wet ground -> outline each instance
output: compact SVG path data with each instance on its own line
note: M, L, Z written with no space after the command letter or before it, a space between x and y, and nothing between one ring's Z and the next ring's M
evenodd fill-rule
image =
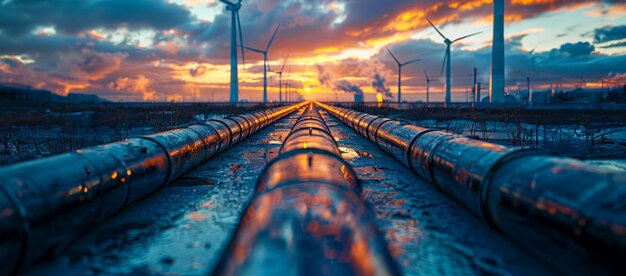
M196 275L210 272L218 260L239 220L239 216L252 195L257 177L268 162L277 156L280 145L301 112L301 110L279 121L204 164L171 185L137 203L88 233L69 247L64 255L30 270L31 275L84 274L167 274ZM393 158L385 154L373 144L326 113L322 112L346 159L353 166L364 187L362 196L376 214L379 227L404 274L417 275L446 274L547 274L555 273L505 237L490 228L435 188L416 176Z
M352 165L363 185L363 197L376 214L378 225L386 239L391 252L406 275L453 275L514 274L519 275L531 273L537 275L555 273L542 263L476 218L462 207L432 186L415 175L392 157L386 154L374 144L326 112L321 112L342 150L343 157Z

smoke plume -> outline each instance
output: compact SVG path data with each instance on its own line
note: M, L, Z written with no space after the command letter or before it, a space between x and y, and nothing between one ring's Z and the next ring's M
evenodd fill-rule
M392 98L393 96L390 91L390 89L386 87L385 82L386 81L384 77L382 77L378 71L376 71L373 77L374 79L372 83L372 87L376 90L376 92L383 94L386 98Z
M322 86L326 86L326 87L330 86L331 79L332 79L331 75L324 70L323 66L317 64L316 67L318 74L318 80Z
M363 95L363 92L359 86L354 85L348 81L344 80L340 80L335 83L335 89L343 91L347 93L353 93L357 95Z

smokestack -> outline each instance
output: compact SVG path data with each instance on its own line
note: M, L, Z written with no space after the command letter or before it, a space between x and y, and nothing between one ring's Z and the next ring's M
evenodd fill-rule
M354 94L354 99L355 103L360 104L364 103L363 94Z
M505 71L504 64L505 66L504 45L504 15L505 5L504 0L494 0L494 23L492 47L492 61L489 92L490 102L493 103L504 103L505 75Z

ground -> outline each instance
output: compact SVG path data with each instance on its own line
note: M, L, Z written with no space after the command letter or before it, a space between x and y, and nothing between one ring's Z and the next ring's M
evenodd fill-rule
M108 274L179 274L190 275L205 274L213 269L239 221L239 216L254 193L256 179L267 163L277 156L281 143L302 111L298 111L277 122L202 165L165 188L134 204L103 224L94 228L70 246L64 255L30 269L28 273L34 275L103 273ZM491 228L462 207L361 136L325 112L322 112L342 151L343 157L352 165L363 185L362 197L374 212L381 233L386 238L389 249L406 275L458 274L528 274L539 275L556 273L549 266L522 250L520 246Z

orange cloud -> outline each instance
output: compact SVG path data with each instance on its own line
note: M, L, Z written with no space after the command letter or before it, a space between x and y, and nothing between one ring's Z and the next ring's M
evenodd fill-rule
M109 88L114 89L117 91L124 91L136 93L141 94L144 101L152 101L157 99L156 96L157 92L153 87L153 80L148 78L143 75L139 75L138 77L134 78L125 77L119 78L114 82L109 85Z

